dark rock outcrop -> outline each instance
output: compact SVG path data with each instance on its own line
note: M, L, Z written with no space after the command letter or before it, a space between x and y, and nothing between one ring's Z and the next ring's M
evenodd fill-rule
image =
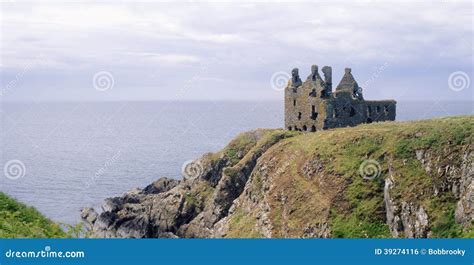
M221 154L206 154L200 160L193 162L200 167L199 176L191 179L184 179L180 181L166 178L161 178L143 189L136 189L127 193L120 197L107 198L102 206L102 213L98 214L91 208L83 209L81 216L91 229L91 237L131 237L135 238L150 237L209 237L214 224L227 215L232 203L242 192L257 160L267 149L280 140L293 135L283 131L276 131L268 140L258 141L265 135L262 129L247 133L242 136L254 144L244 150L240 150L240 146L230 150L226 150ZM233 159L240 162L234 165L229 161Z

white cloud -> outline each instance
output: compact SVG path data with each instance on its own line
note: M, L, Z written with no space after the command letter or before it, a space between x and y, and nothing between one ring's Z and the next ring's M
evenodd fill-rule
M150 53L129 53L133 56L134 55L139 56L145 59L146 61L154 63L163 64L161 63L168 64L174 64L191 63L195 63L200 61L201 60L197 57L192 55L182 54L170 54Z

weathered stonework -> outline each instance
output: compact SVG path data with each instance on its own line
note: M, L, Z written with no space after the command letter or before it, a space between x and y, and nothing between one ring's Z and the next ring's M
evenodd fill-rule
M288 130L309 131L313 131L341 127L354 126L363 123L369 123L373 122L395 120L396 112L396 101L392 100L374 101L365 101L362 94L362 88L360 88L351 73L351 68L345 68L345 74L333 93L332 88L332 69L328 65L322 68L324 79L318 74L318 66L313 65L311 69L311 73L303 83L300 79L297 68L292 70L292 77L285 89L285 126Z

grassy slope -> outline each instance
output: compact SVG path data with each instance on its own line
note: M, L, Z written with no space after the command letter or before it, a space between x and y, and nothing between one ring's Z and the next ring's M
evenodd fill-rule
M0 192L0 238L60 238L66 236L65 232L55 223L45 217L35 209L17 201Z
M432 196L432 187L444 180L435 174L428 174L416 158L415 151L421 149L428 150L438 159L437 163L441 165L454 165L459 167L461 159L460 155L468 148L472 148L474 125L474 116L464 116L412 122L387 122L362 125L352 128L344 128L304 134L281 141L269 150L261 157L261 161L267 161L273 186L268 195L271 211L270 218L274 227L273 236L297 237L302 235L302 227L306 227L310 224L316 227L324 223L329 223L333 237L389 237L390 233L386 224L383 200L383 188L389 165L395 170L394 178L397 183L394 195L403 201L415 201L425 208L430 218L429 222L433 237L472 237L472 227L464 230L455 223L453 215L457 201L451 192L443 192L438 196ZM381 166L381 175L375 180L364 180L359 174L359 168L362 162L368 159L376 160ZM247 220L252 216L252 212L238 214L230 220L232 225L240 230L251 231L254 220ZM251 180L256 190L261 184L261 176L256 172ZM323 166L312 169L308 169L318 164Z

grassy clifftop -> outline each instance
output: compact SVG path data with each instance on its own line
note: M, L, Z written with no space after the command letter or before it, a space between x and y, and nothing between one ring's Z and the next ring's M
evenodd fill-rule
M228 217L225 235L230 237L261 236L284 237L316 236L339 237L473 237L472 214L472 205L468 203L470 199L462 196L472 196L472 148L474 125L474 117L467 116L409 122L389 122L366 124L351 128L336 129L312 133L303 133L279 142L262 155L248 182L248 188L236 202L235 211ZM261 209L270 209L265 213L268 222L267 233L259 233L259 221L262 217Z
M57 238L66 236L65 232L56 224L45 217L35 209L17 201L4 193L0 192L0 238Z

